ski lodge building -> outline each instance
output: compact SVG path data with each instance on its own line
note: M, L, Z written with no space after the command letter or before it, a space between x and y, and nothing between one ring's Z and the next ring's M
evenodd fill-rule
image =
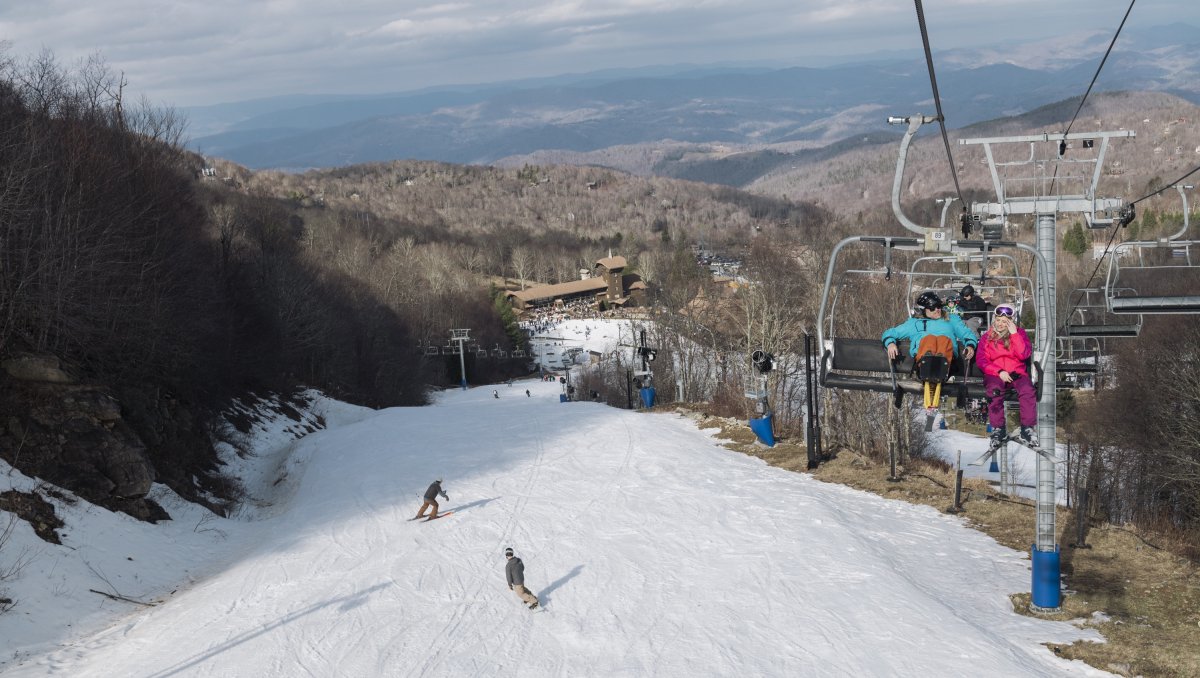
M511 291L506 295L515 310L525 311L543 308L560 308L572 303L582 301L593 307L604 309L644 305L647 286L637 274L624 274L627 263L624 257L611 256L598 260L594 265L591 277L564 283L534 287L519 291Z

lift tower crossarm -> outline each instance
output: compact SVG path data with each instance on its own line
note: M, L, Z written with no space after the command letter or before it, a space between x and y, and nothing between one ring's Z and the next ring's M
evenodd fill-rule
M1033 135L960 139L959 145L983 145L998 203L974 203L971 210L974 214L992 217L1003 217L1010 214L1042 214L1058 212L1080 212L1094 216L1097 212L1110 212L1123 206L1123 200L1116 198L1096 199L1095 195L1110 138L1134 138L1137 134L1130 129L1111 132L1075 133L1045 133ZM1022 196L1013 195L1001 180L997 168L1039 164L1044 162L1073 163L1094 163L1090 184L1084 193L1072 195L1044 195ZM1074 140L1091 140L1100 139L1100 148L1095 159L1066 160L1061 154L1054 159L1040 160L1035 159L1034 144L1052 142L1064 143ZM1026 143L1031 144L1029 160L997 164L992 151L993 144Z

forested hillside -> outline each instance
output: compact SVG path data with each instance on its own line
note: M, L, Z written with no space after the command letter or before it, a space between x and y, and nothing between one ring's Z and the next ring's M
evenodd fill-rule
M468 327L481 346L515 349L523 340L488 288L508 278L530 283L569 280L609 252L624 255L649 282L673 276L695 288L703 282L689 245L701 239L716 247L742 247L765 234L801 236L822 225L825 213L782 200L673 181L636 179L611 171L573 168L504 170L425 163L397 163L295 175L252 172L185 152L178 143L182 122L169 113L122 103L115 76L96 63L71 71L47 59L0 72L0 167L3 171L0 271L0 454L17 468L74 490L91 501L152 519L164 514L142 498L155 480L220 511L240 490L221 475L210 448L215 437L236 441L237 431L219 428L217 414L248 394L316 387L344 400L374 406L422 404L428 388L457 381L449 361L423 356L422 343L444 343L449 328ZM484 361L469 371L473 383L486 383L521 373L524 363Z

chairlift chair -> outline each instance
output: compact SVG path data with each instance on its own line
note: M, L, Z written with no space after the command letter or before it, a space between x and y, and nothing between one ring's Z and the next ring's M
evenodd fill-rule
M1181 241L1162 240L1145 242L1132 241L1118 244L1111 254L1106 282L1106 299L1109 312L1118 314L1193 314L1200 312L1200 241ZM1131 283L1137 284L1137 291L1129 287Z
M836 390L869 391L893 394L897 407L904 393L925 394L925 385L913 375L914 362L904 341L898 345L900 357L895 361L889 360L878 336L867 338L850 338L838 336L836 324L837 301L850 275L899 276L906 279L906 290L915 290L914 280L946 273L917 273L891 270L890 250L917 251L921 248L918 238L897 238L858 236L845 239L835 247L831 255L818 320L818 341L822 351L818 383L823 387ZM844 248L857 243L882 244L889 253L884 271L852 269L843 272L836 290L832 284L839 256ZM950 382L961 396L958 400L986 397L982 377L973 360L965 367L957 356L949 368ZM1041 386L1041 362L1049 353L1049 347L1043 347L1041 358L1032 362L1039 390ZM1014 282L1035 292L1031 278ZM906 300L914 298L906 292Z
M1200 241L1183 239L1189 228L1189 206L1185 190L1193 189L1192 185L1176 185L1182 204L1182 227L1173 234L1156 240L1130 241L1118 244L1110 257L1105 286L1105 295L1109 312L1120 314L1200 314L1200 262L1196 259L1200 251ZM1132 291L1131 286L1137 288L1137 292ZM1132 211L1127 218L1132 219Z
M1082 288L1072 292L1071 299L1079 299L1072 304L1072 313L1063 329L1064 336L1072 338L1127 338L1139 336L1142 325L1142 315L1115 315L1109 310L1106 298L1112 292L1104 289ZM1116 293L1123 293L1127 290L1115 290Z
M1086 348L1088 338L1066 337L1056 337L1056 373L1075 373L1092 374L1097 373L1100 353L1099 340L1092 338L1093 348ZM1086 345L1083 347L1078 347L1074 344L1080 341Z

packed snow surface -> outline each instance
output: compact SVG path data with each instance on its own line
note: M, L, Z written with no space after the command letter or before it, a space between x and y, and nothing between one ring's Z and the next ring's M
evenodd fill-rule
M0 569L23 557L27 565L0 586L16 606L0 617L0 674L15 676L115 677L476 676L1093 676L1109 674L1057 657L1042 644L1101 639L1094 630L1015 614L1008 595L1030 590L1029 554L1002 547L955 516L819 481L723 448L712 434L679 414L625 411L590 402L559 402L559 383L531 380L440 393L433 406L372 411L317 397L313 406L329 427L294 441L298 425L290 420L264 421L254 433L255 456L232 460L252 498L234 519L218 518L156 486L155 495L174 520L152 526L76 501L53 500L67 523L63 547L44 544L19 522L0 554ZM504 582L505 547L524 559L526 583L545 608L530 612ZM439 477L450 498L440 508L453 514L432 522L412 521L427 485ZM0 488L32 489L37 483L4 466ZM93 589L154 605L113 600Z

